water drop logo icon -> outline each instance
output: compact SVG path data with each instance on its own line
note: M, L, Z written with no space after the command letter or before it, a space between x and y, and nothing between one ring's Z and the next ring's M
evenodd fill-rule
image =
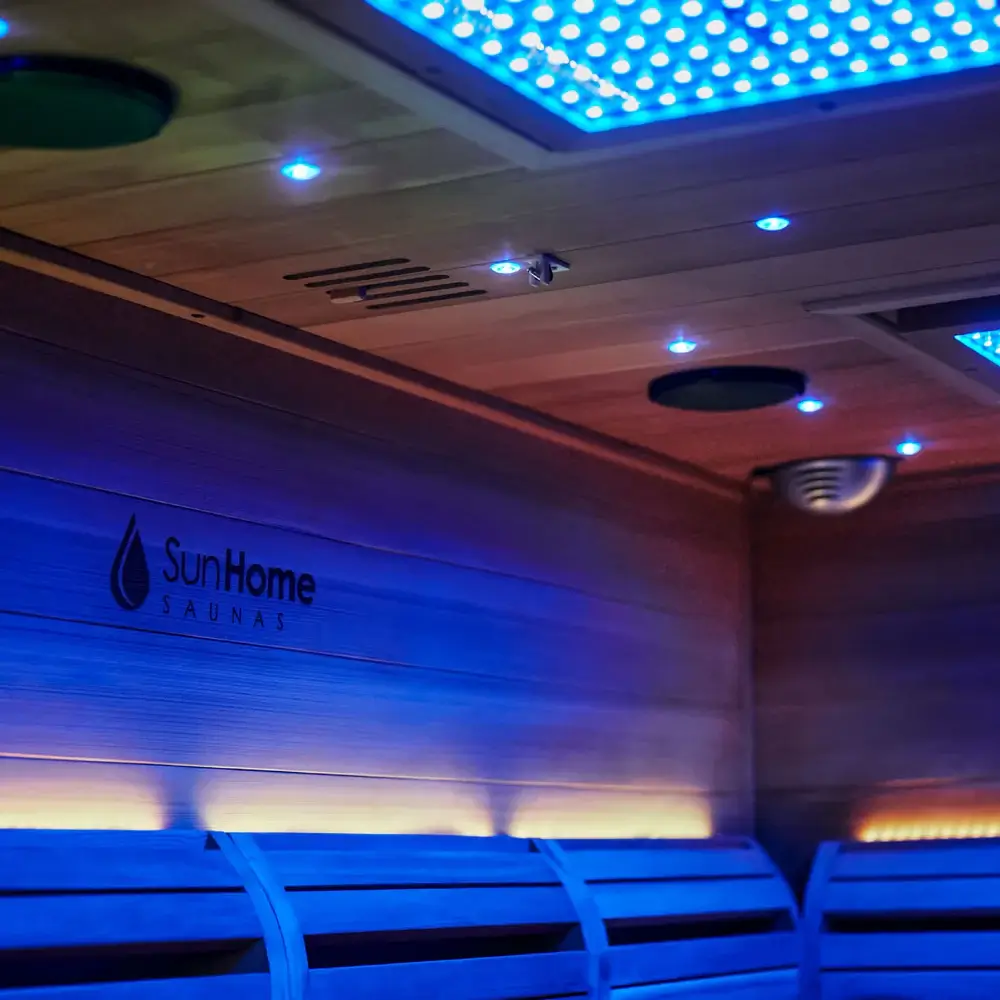
M150 580L147 560L139 532L136 526L136 518L132 514L112 565L110 579L111 592L116 602L123 610L132 611L139 609L148 597L150 588Z

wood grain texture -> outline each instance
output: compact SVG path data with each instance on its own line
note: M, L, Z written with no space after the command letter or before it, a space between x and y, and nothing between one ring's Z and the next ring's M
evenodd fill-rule
M244 886L243 873L233 867L213 837L202 831L113 832L90 830L0 830L0 852L4 858L0 880L0 988L30 988L38 998L96 994L98 985L107 986L111 996L153 997L159 995L156 980L176 980L175 996L204 997L203 977L232 975L247 996L271 995L277 1000L287 1000L287 994L278 988L269 991L269 963L261 942L268 911ZM222 985L223 994L230 995L230 984Z
M743 656L737 628L746 604L738 556L743 530L738 503L682 490L308 364L227 338L68 286L6 274L12 292L0 306L0 419L19 430L0 442L0 539L12 568L1 586L4 769L46 768L163 767L174 783L165 798L156 790L144 823L205 822L224 829L296 829L387 830L450 828L536 832L671 826L671 814L688 826L717 807L724 826L746 811ZM231 594L192 588L168 594L164 540L172 534L188 552L224 554L227 548L316 578L315 603L257 604L266 625L225 622ZM152 580L148 602L136 611L121 611L108 589L108 574L125 525L135 515ZM321 809L302 805L320 787L344 789Z
M995 657L999 593L995 580L997 513L1000 508L1000 483L987 474L919 487L898 483L870 507L846 518L811 518L767 504L758 511L755 540L756 666L756 747L761 833L800 875L816 841L858 835L864 826L904 824L953 830L982 821L993 823L1000 812L1000 765L995 736L999 724Z
M78 154L9 150L0 155L0 225L346 344L742 481L758 460L783 461L807 453L891 448L905 432L920 433L929 445L910 470L952 469L1000 462L999 414L913 363L856 340L856 331L803 310L804 302L990 276L1000 273L1000 145L993 134L1000 98L996 90L856 115L831 113L807 126L785 122L749 136L722 135L593 163L531 171L472 144L447 117L426 120L202 0L175 0L169 15L120 0L98 0L89 17L71 0L10 0L8 47L86 52L128 59L172 77L183 92L180 113L161 136L136 148ZM647 382L670 367L691 361L785 363L804 369L828 404L822 418L804 421L784 408L740 417L681 414L653 408L644 398ZM340 302L284 276L398 256L485 294L462 302L431 302L378 312L357 297ZM526 259L543 249L557 250L574 265L544 291L489 271L493 260ZM304 152L324 170L311 184L289 184L279 175L282 162ZM682 363L662 349L680 330L700 341L699 355ZM781 234L761 234L752 220L778 209L795 223Z
M900 844L826 842L820 849L808 887L805 904L807 933L803 980L808 987L802 996L827 996L833 983L849 974L859 996L882 996L890 974L903 974L912 987L899 995L937 997L936 979L943 970L953 970L958 984L964 971L978 976L990 972L1000 981L996 951L1000 938L993 926L1000 904L996 842L935 842ZM920 988L920 975L928 978L927 988Z
M421 1000L430 996L451 995L466 1000L516 1000L524 997L556 1000L587 997L587 987L584 956L568 952L559 954L467 959L450 962L420 962L362 968L350 967L313 970L310 979L310 995L318 1000L334 1000L338 997L349 996L358 1000L376 1000L390 994L400 1000Z

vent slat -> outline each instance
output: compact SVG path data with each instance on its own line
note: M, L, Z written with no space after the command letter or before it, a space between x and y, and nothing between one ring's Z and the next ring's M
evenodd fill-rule
M323 288L347 285L362 286L371 281L377 281L391 277L415 274L426 274L432 271L430 267L413 265L415 266L404 267L387 270L381 270L360 274L352 274L348 277L318 281L307 282L304 287L311 288ZM431 280L427 277L419 280Z
M470 290L439 295L428 296L402 301L378 303L366 306L367 310L382 310L392 308L398 308L435 302L461 299L480 296L488 294L485 290L470 289Z
M367 288L362 291L364 301L401 298L414 295L414 289L408 289L379 292L367 295ZM469 287L468 282L448 282L427 286L419 289L419 293L428 292L436 292Z
M399 257L348 264L285 275L283 280L304 282L301 287L309 289L324 289L332 304L338 306L360 306L373 311L392 309L397 310L478 297L488 294L488 290L472 288L468 281L452 280L452 276L425 265L415 264L408 258Z
M294 281L329 275L369 270L411 263L408 258L397 257L387 259L363 262L284 275L284 280Z
M384 281L380 280L370 283L358 284L346 291L360 295L362 290L367 292L384 288L419 285L434 282L446 281L450 279L450 275L444 274L422 274L417 277L402 278ZM346 290L336 289L326 293L337 302ZM377 277L380 278L390 276L395 272L385 272ZM355 279L351 278L352 284Z

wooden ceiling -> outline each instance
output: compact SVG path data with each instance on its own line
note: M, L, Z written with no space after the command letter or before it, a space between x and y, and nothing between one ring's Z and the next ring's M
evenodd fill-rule
M12 26L2 50L71 50L122 57L166 74L182 89L182 113L158 139L127 149L87 153L0 152L0 225L322 335L739 479L755 464L814 454L886 450L909 432L925 441L925 451L906 466L921 471L1000 462L1000 411L955 388L859 325L804 312L803 302L1000 274L1000 92L986 92L926 105L826 120L568 168L528 171L334 73L318 61L235 20L207 0L146 4L124 0L7 0L2 14ZM696 360L789 364L807 371L827 408L807 417L788 407L737 415L684 415L651 406L644 396L649 378ZM395 313L333 302L322 288L307 288L284 275L389 258L404 258L488 294L454 304L432 304ZM524 276L497 277L489 262L554 249L573 264L547 289L530 289ZM305 185L281 178L279 165L302 151L324 167L322 177ZM700 341L698 354L681 360L664 351L664 343L681 330ZM751 221L778 210L795 221L784 233L762 234Z

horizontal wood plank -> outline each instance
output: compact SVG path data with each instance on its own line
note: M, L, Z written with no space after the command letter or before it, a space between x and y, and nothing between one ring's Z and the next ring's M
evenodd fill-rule
M586 960L583 953L566 953L474 959L459 961L411 963L361 967L312 970L310 974L310 995L326 1000L349 996L354 1000L379 1000L390 995L399 1000L423 1000L435 996L446 996L455 1000L521 1000L585 996L587 991Z
M931 972L837 972L824 977L821 987L821 1000L865 1000L873 996L887 996L925 1000L950 1000L959 995L965 1000L991 1000L996 996L1000 977L996 972L984 970L970 971L947 970Z
M695 980L711 976L726 976L781 968L798 969L801 959L800 938L791 931L772 934L620 946L613 947L610 954L611 968L610 983L615 987L652 983L659 981Z
M588 881L601 882L660 879L664 880L730 876L771 875L768 859L757 850L742 848L717 848L703 849L666 845L650 849L590 850L572 851L569 856L574 871Z
M305 935L387 933L414 930L510 927L538 927L576 924L573 906L561 887L488 887L483 888L388 889L342 890L296 890L289 898Z
M831 882L824 894L824 912L830 915L862 915L941 914L959 911L967 915L1000 913L1000 878L927 878L908 880L894 880L881 883L868 881Z
M268 1000L271 996L269 977L265 974L240 974L222 976L140 981L81 984L40 988L14 989L5 990L5 1000L192 1000Z
M631 918L716 916L787 911L792 903L786 885L775 879L749 878L736 880L619 883L594 885L592 889L602 916L606 920L626 920Z
M154 834L74 831L22 831L0 830L0 855L6 860L0 868L0 893L27 892L114 891L206 889L243 889L241 880L219 851L210 847L208 835L200 832L158 831Z
M473 781L482 774L495 781L520 781L527 772L536 781L646 787L664 794L713 785L721 749L736 770L741 731L728 715L696 716L675 708L637 714L635 708L459 672L405 669L399 665L312 654L254 643L252 638L215 640L24 618L10 618L0 659L6 679L1 750L10 753L262 769ZM580 749L567 755L568 741ZM601 749L615 745L612 758Z
M343 852L315 850L295 851L267 851L267 863L281 883L289 888L369 886L373 887L489 885L557 885L558 877L539 854L514 854L509 856L493 854L459 853L442 849L440 853L405 854L400 850L385 853L366 850Z
M228 892L144 894L140 893L87 894L56 894L32 896L0 896L0 949L74 948L136 944L253 940L262 937L262 932L249 898L243 893Z
M614 1000L672 1000L676 998L690 998L696 1000L703 998L724 998L728 1000L797 1000L799 987L797 972L789 970L712 977L693 982L679 982L626 987L613 989L611 995Z
M932 970L955 969L996 969L1000 975L1000 932L962 931L921 931L914 933L824 934L820 947L820 966L825 977L840 971L871 969L882 971L893 969Z
M842 850L837 855L832 874L834 880L885 880L910 877L917 878L942 878L966 876L987 877L1000 877L1000 854L995 843L981 844L971 841L957 843L927 841L918 845L908 846L887 845L868 849Z

